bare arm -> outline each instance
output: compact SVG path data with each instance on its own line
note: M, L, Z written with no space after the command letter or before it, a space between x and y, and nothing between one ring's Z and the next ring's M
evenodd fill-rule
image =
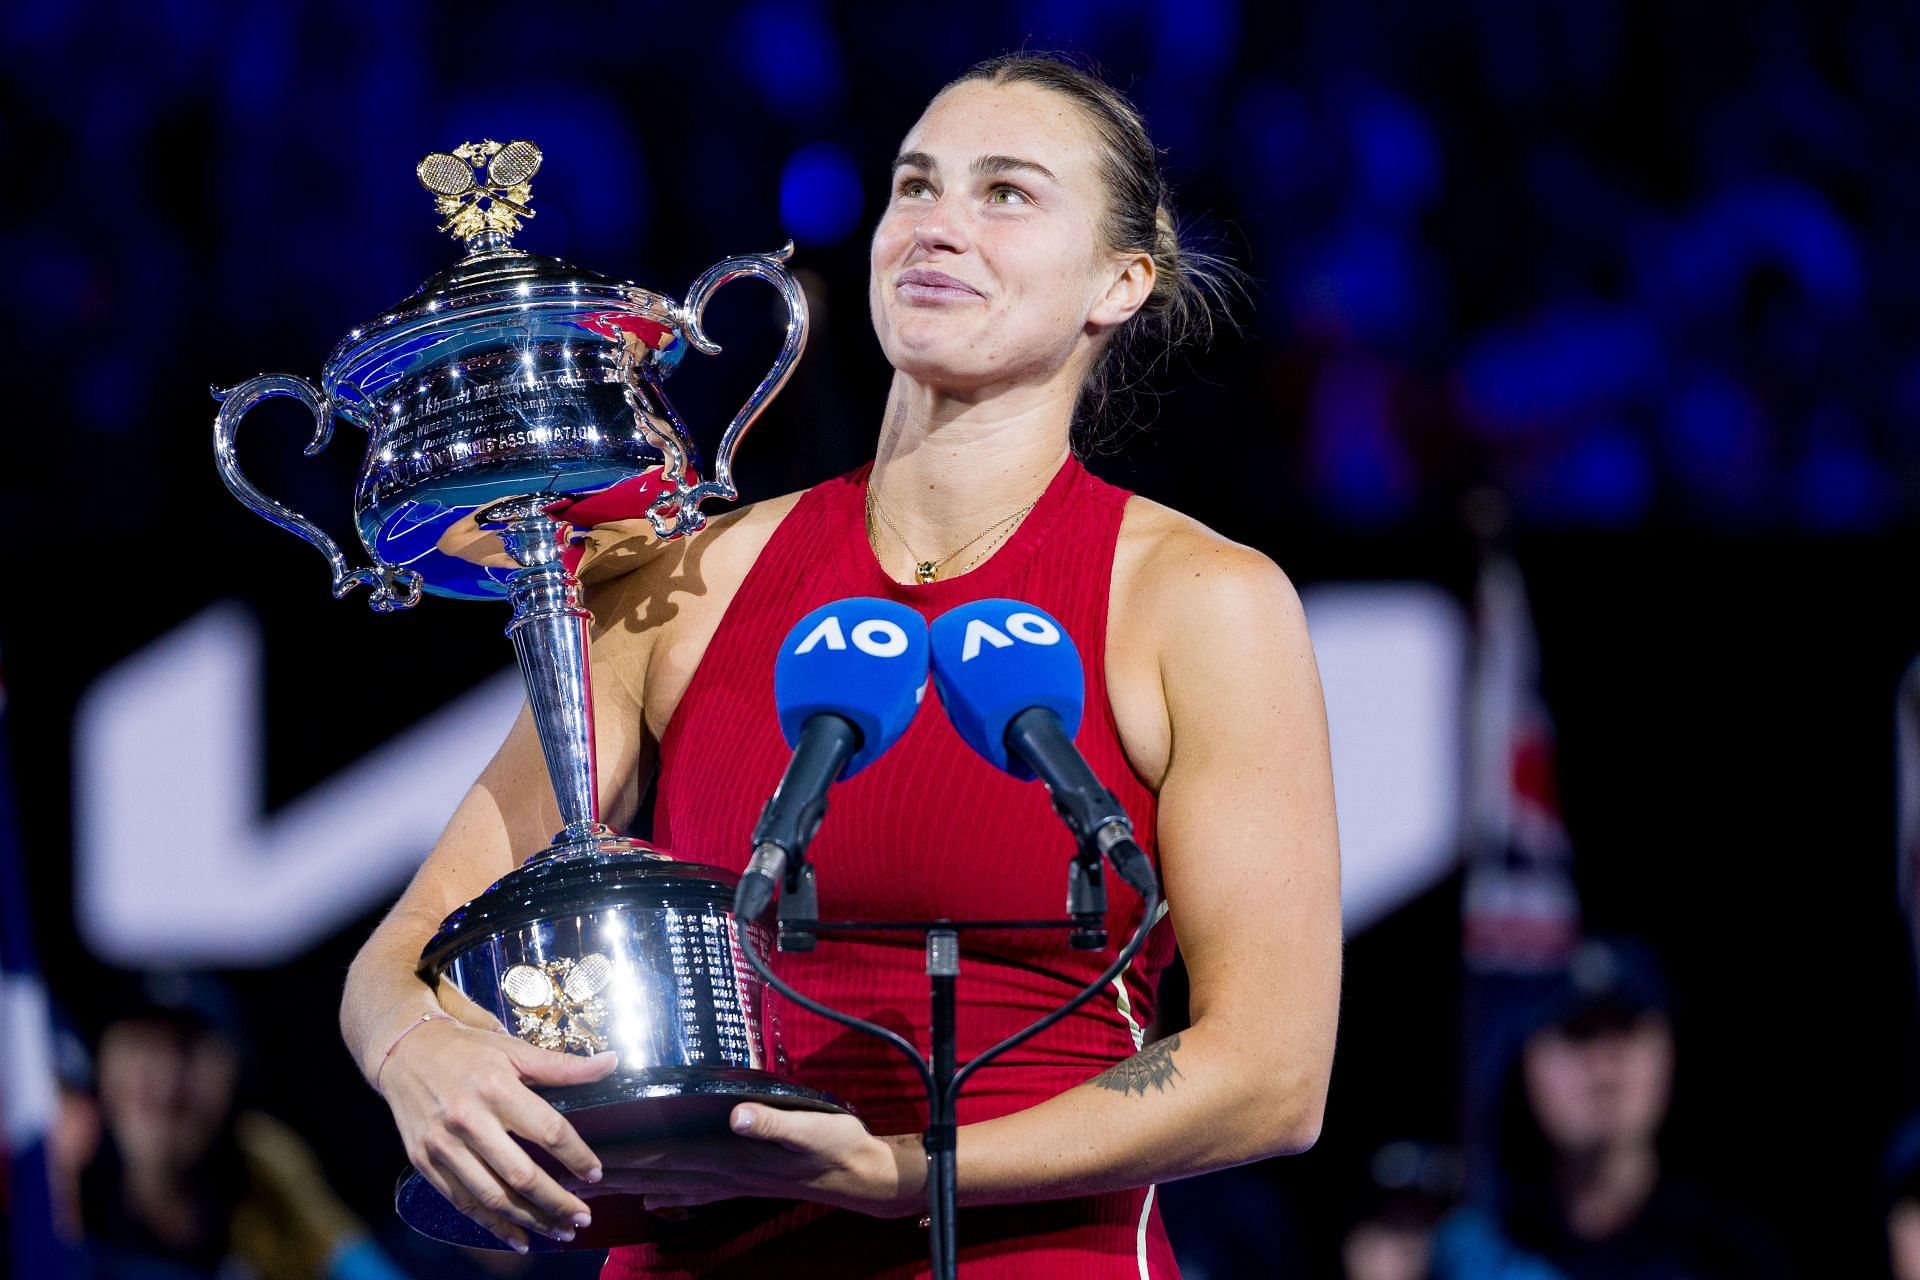
M1341 971L1338 854L1324 704L1302 612L1290 583L1264 556L1210 537L1187 537L1158 557L1149 584L1170 739L1156 828L1165 892L1190 977L1192 1025L1045 1104L960 1131L958 1166L962 1203L1041 1199L1134 1187L1306 1149L1317 1139L1330 1075Z

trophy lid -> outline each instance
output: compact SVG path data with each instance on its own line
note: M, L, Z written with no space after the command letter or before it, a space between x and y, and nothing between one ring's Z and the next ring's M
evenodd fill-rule
M609 339L641 322L657 363L670 369L684 353L675 303L625 280L617 280L556 258L515 248L510 241L523 220L533 217L530 182L543 155L533 143L483 141L428 155L415 170L444 219L440 228L461 240L466 255L424 282L415 293L349 333L335 347L323 366L322 385L345 417L371 429L371 402L399 381L430 363L456 358L476 344L496 342L501 329L524 316L531 327L553 319L606 330Z

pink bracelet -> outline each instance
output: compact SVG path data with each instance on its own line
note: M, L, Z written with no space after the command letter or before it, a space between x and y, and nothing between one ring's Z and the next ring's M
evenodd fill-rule
M409 1024L398 1034L385 1052L375 1073L374 1086L377 1093L380 1087L380 1080L386 1064L400 1044L407 1036L420 1027L430 1022L439 1020L458 1021L453 1016L444 1012L426 1012Z

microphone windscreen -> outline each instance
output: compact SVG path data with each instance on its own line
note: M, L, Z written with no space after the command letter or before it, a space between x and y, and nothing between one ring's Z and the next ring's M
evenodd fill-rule
M833 714L852 722L862 733L862 745L839 776L845 779L864 769L906 732L924 696L928 675L927 625L915 609L879 598L846 598L824 606L802 617L782 643L773 672L779 724L789 747L797 747L805 723L817 714Z
M1035 776L1024 763L1009 753L1004 739L1009 723L1022 712L1038 706L1056 712L1069 739L1078 733L1085 697L1085 676L1076 647L1059 622L1032 604L1010 599L986 599L958 607L939 617L931 626L933 680L951 722L966 743L995 766L1025 781Z

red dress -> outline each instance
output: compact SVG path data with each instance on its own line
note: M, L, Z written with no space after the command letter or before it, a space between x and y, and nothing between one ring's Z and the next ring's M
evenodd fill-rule
M1099 480L1070 458L1010 540L973 573L925 585L897 585L882 572L865 539L866 468L808 491L781 523L733 599L663 737L655 841L682 858L743 870L752 827L791 757L775 722L772 661L789 628L811 609L846 596L881 596L909 604L931 620L958 603L1005 596L1035 603L1062 622L1086 664L1086 714L1076 744L1134 818L1143 846L1152 853L1156 800L1129 768L1108 703L1104 666L1108 594L1125 493ZM830 792L828 814L811 849L823 919L1046 918L1062 914L1073 843L1039 783L1016 782L971 752L930 695L906 734L873 766ZM807 1202L740 1200L696 1209L684 1224L654 1223L649 1241L612 1251L602 1280L683 1278L908 1277L928 1275L927 1233L916 1216L889 1221ZM1150 1188L1068 1200L961 1209L957 1222L962 1277L1161 1280L1179 1276ZM1121 982L1068 1019L975 1074L957 1100L962 1125L1041 1104L1135 1052L1152 1013L1156 980L1175 950L1171 927L1162 921ZM959 1062L1034 1020L1099 975L1139 922L1142 899L1109 875L1109 950L1071 951L1064 930L963 934L959 987ZM926 1125L920 1077L891 1047L799 1009L769 992L768 1020L783 1040L785 1074L850 1102L873 1133L918 1132ZM815 952L779 955L778 971L797 988L834 1007L883 1023L928 1050L928 1001L923 944L916 935L825 936Z

